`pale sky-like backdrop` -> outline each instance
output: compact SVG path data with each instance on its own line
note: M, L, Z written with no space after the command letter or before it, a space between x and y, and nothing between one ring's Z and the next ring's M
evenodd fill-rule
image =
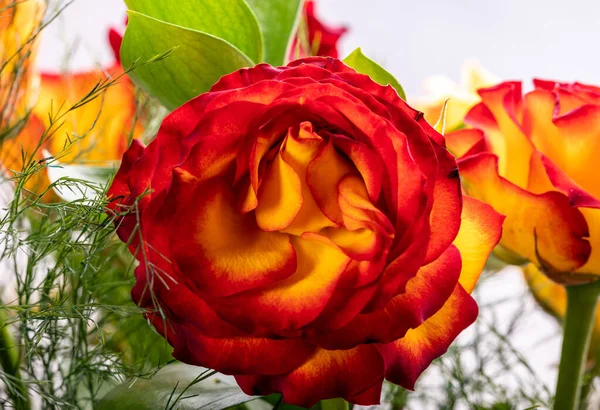
M347 25L352 29L341 43L342 55L346 55L359 45L367 54L383 65L399 79L410 97L418 96L423 78L435 74L444 74L458 81L460 65L466 58L477 58L489 70L504 79L520 79L530 84L532 77L539 77L567 81L577 80L600 85L600 52L598 46L600 39L600 1L596 0L370 0L317 0L319 14L328 22ZM72 44L76 36L80 37L78 51L70 60L72 68L85 68L93 61L110 62L110 51L107 45L105 31L109 24L123 24L126 8L122 0L76 0L47 31L41 53L40 66L47 69L57 69L63 65L65 44Z

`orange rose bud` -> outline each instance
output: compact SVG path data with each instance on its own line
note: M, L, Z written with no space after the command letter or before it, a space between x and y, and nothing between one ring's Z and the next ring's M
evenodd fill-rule
M322 399L341 397L358 404L378 404L383 378L410 388L432 360L444 353L456 336L477 318L477 306L470 294L491 250L500 238L503 217L486 204L462 195L454 157L444 148L444 139L389 87L383 87L334 58L310 58L277 68L264 64L225 76L209 91L170 113L148 148L135 140L125 155L109 193L113 212L133 211L117 219L118 233L131 247L140 263L132 296L139 305L151 309L148 318L172 345L177 359L234 375L245 393L265 395L280 391L287 403L309 407Z
M566 84L536 80L534 90L523 96L519 82L506 82L492 88L479 90L482 101L467 114L464 122L474 128L454 132L447 136L449 148L460 157L459 166L467 193L490 204L499 212L506 215L503 236L500 242L502 255L510 255L509 260L531 261L553 280L566 285L591 282L600 278L600 183L596 175L596 162L600 155L600 88L581 84Z

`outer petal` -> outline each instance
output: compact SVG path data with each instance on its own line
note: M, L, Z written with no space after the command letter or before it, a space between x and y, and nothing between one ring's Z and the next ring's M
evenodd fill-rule
M461 263L460 254L455 246L450 246L438 259L420 269L417 275L408 282L404 293L393 298L384 308L368 313L363 313L359 315L346 326L337 330L324 332L315 337L319 344L327 348L348 348L363 343L389 343L403 336L408 329L417 327L434 314L443 306L457 284L461 269ZM387 269L402 269L402 267L391 266Z
M275 375L288 372L300 365L314 352L314 347L301 339L276 339L247 336L216 338L207 337L202 334L193 326L188 323L182 323L174 326L175 335L168 339L174 347L174 357L186 363L216 369L227 374L254 374ZM268 352L268 360L263 356L256 352ZM157 328L162 326L161 322L153 323Z
M124 213L125 217L117 219L117 232L121 241L128 242L133 231L137 223L137 217L131 208L137 198L131 195L131 188L129 185L129 173L131 169L137 161L144 154L145 146L138 140L133 140L130 146L123 156L120 167L107 194L110 201L108 208L118 215Z
M350 350L330 350L318 349L314 355L302 365L295 370L288 374L274 377L254 376L236 376L236 380L244 392L251 395L266 395L277 392L282 393L285 403L309 408L321 400L339 397L347 399L358 398L363 405L379 404L381 387L383 380L383 362L380 355L374 346L362 345Z
M463 199L462 221L459 232L453 243L459 249L462 259L462 267L459 282L468 293L472 292L490 254L502 236L502 225L505 217L496 212L491 206L464 194Z
M412 390L418 377L430 364L433 360L445 353L449 346L460 333L476 320L478 309L476 303L460 284L457 284L455 290L442 308L418 328L409 330L404 337L392 343L377 346L383 357L385 362L387 380Z
M460 179L458 173L458 167L454 158L447 150L442 147L434 145L439 163L438 174L436 178L433 193L433 203L430 216L431 233L425 263L427 263L437 258L452 242L455 238L459 230L461 221L462 197Z
M492 206L498 212L507 216L504 225L503 237L500 243L503 247L544 267L548 274L557 278L564 273L571 272L585 263L590 254L591 248L586 238L589 234L586 222L581 213L570 205L567 197L557 192L549 192L538 195L525 191L498 175L497 157L491 154L481 154L459 162L460 171L466 181L465 188L468 193Z

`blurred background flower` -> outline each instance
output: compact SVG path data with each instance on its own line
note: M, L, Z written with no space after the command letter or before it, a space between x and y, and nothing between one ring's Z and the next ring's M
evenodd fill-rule
M13 121L22 118L35 103L36 99L38 78L34 68L34 59L37 53L38 43L38 35L46 4L44 0L30 0L22 2L16 2L12 0L0 0L1 17L0 22L0 59L2 63L0 81L0 141L6 137L4 134L14 126Z
M290 60L311 56L323 56L339 58L339 41L348 31L348 26L335 26L324 23L319 17L316 11L317 7L314 0L307 0L305 3L302 16L299 25L298 34L294 41L290 50Z
M113 47L114 54L113 61L104 67L93 67L88 70L75 71L67 70L17 73L22 83L18 88L20 92L29 91L28 108L31 112L16 135L6 139L0 147L0 160L8 173L21 172L36 161L40 163L55 158L47 171L38 172L28 178L25 186L28 191L41 196L45 202L57 201L60 195L69 199L83 197L87 191L81 188L77 194L70 194L68 189L58 190L48 188L61 176L78 177L96 182L106 181L108 177L107 169L112 170L118 163L132 138L140 138L144 130L140 111L136 106L136 96L134 87L121 66L118 47L121 39L118 30L110 27L105 41ZM41 25L44 8L27 6L38 2L28 0L14 6L16 16L35 11L34 15L28 15L28 24L15 22L31 32L30 26L36 22L36 30ZM26 48L18 53L28 52L24 67L32 66L36 56ZM67 172L53 172L53 168L68 167L72 164L77 164ZM6 100L6 106L16 106L12 100ZM92 97L97 90L102 90L98 98Z
M468 111L481 100L477 90L482 88L486 88L501 82L500 78L487 71L477 60L471 59L464 62L461 67L460 84L454 81L445 75L436 75L426 78L423 82L423 95L408 99L409 103L415 108L423 112L426 120L432 124L436 124L441 119L442 109L446 103L444 122L446 132L452 131L464 126L463 120Z

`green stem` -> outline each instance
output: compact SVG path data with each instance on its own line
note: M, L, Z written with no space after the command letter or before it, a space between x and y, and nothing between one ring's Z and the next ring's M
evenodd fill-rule
M22 379L20 373L20 363L19 350L15 344L7 318L6 308L0 307L0 365L7 378L8 385L7 390L9 396L13 402L14 410L30 410L30 404L27 388Z
M555 410L578 410L581 393L581 389L590 342L600 290L600 283L567 286L567 310L564 325L564 334L554 407Z

